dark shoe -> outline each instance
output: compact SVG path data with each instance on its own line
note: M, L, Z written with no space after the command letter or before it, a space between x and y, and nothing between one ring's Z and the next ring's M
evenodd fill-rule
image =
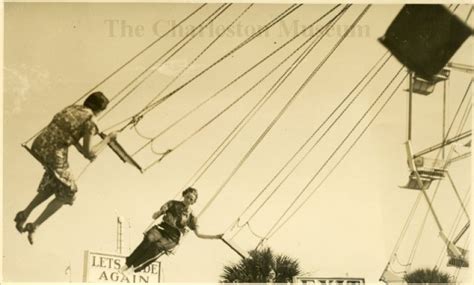
M34 224L30 223L27 223L25 227L25 231L29 232L28 233L28 240L31 245L33 245L33 235L36 229L36 226Z
M21 233L23 233L25 230L23 226L27 219L27 216L23 213L25 212L21 211L17 213L14 219L14 221L16 224L15 226L17 230Z

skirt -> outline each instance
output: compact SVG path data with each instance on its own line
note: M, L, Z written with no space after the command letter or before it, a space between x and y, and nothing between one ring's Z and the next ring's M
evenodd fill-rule
M179 230L172 226L164 222L162 222L158 225L156 225L152 228L154 228L160 232L162 236L168 239L173 241L177 244L179 243L181 235L181 233Z

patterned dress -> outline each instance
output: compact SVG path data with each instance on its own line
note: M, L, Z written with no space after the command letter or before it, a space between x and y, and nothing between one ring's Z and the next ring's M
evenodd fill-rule
M92 110L86 107L78 105L71 105L55 115L47 127L37 136L32 145L31 150L44 166L45 172L38 188L38 192L44 191L50 195L55 194L57 199L59 199L66 204L72 205L77 191L77 187L73 176L69 169L68 158L68 148L76 143L87 134L93 135L98 132L97 126L93 120L94 116Z

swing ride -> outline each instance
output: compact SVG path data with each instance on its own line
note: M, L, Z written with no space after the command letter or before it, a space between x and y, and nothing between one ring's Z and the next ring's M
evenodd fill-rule
M408 114L408 136L405 147L409 175L407 184L399 187L416 191L427 203L429 212L435 221L449 258L448 265L456 268L469 267L468 251L458 244L468 231L470 224L469 214L448 169L455 162L470 156L470 152L453 157L452 152L445 156L445 149L471 138L471 131L461 131L470 110L467 106L457 134L450 134L455 120L446 131L443 124L442 141L417 152L413 150L412 123L412 94L428 96L434 93L437 85L444 85L444 105L446 100L446 85L456 71L473 72L471 66L448 62L456 51L471 34L472 30L453 16L449 10L440 5L426 5L428 10L422 8L418 5L405 5L380 42L390 51L380 56L352 89L322 122L318 123L304 142L255 196L254 198L229 226L220 239L225 245L243 259L249 258L248 252L241 249L235 239L246 228L258 241L255 248L259 249L280 230L308 201L345 158L408 78L409 109ZM176 150L196 137L259 87L263 86L263 82L277 77L249 111L241 116L216 149L201 165L178 192L187 187L196 185L257 114L282 87L311 54L319 52L320 43L326 39L329 32L353 6L337 4L333 6L311 24L268 53L260 60L228 82L179 118L152 136L144 135L139 128L148 115L215 67L221 64L302 6L301 4L293 4L241 42L172 90L167 90L181 78L186 71L215 45L230 28L252 8L254 4L249 4L236 15L203 49L148 102L132 114L99 132L99 137L104 138L109 130L121 134L132 130L146 142L134 150L114 139L107 145L121 161L144 173L165 159L171 157ZM322 164L317 166L298 193L272 222L263 236L252 229L253 220L282 187L290 177L344 116L346 112L376 80L385 84L365 112L360 115L344 138L337 143ZM159 138L216 98L254 70L270 62L286 50L290 51L264 75L256 79L252 85L206 121L171 147L163 147L164 151L155 149ZM313 67L305 79L296 89L293 93L237 163L200 210L198 217L203 216L240 170L298 97L343 43L356 25L360 22L372 5L366 5L352 21L350 26L336 43L331 43L331 49ZM161 67L198 37L200 33L222 15L234 9L232 4L221 4L170 48L155 60L110 98L111 103L115 102L98 120L103 120L128 98ZM446 234L427 190L447 179L450 183L468 221L455 237ZM440 18L439 24L454 23L446 33L456 34L455 39L440 57L438 51L445 43L439 42L429 47L425 57L417 56L426 46L415 39L428 28L421 24L434 14ZM190 19L207 11L205 3L191 13L97 84L74 103L79 102L92 91L96 90L181 25ZM401 282L403 278L389 266L398 259L395 249L382 274L381 280L387 282ZM173 252L160 244L157 254L134 266L134 270L141 270L154 261ZM379 75L383 71L387 72L387 65L394 57L404 65L387 80ZM155 156L147 163L137 158L147 147ZM28 145L36 135L21 145L38 160ZM322 179L322 174L331 162L332 167ZM343 147L347 148L336 162L335 156L341 153ZM439 151L437 158L429 157L434 151ZM403 25L415 26L421 29L408 29ZM465 98L471 88L472 80L467 88ZM155 226L155 219L145 231ZM458 109L465 105L464 97ZM403 72L404 67L408 68L408 73ZM289 48L297 42L297 47Z
M463 104L472 84L472 77L469 83L465 94L459 106L454 119L448 129L445 129L446 115L446 86L451 74L451 70L443 67L445 66L465 72L473 69L468 66L448 63L451 57L467 38L472 35L472 30L449 10L441 5L406 5L392 23L384 37L380 39L381 43L395 55L400 62L407 66L409 70L408 107L408 139L405 144L409 174L409 182L401 188L418 190L428 205L428 210L425 216L424 223L429 212L434 219L440 236L446 247L446 251L449 258L447 265L461 268L469 266L468 251L456 245L468 229L470 224L470 216L449 173L448 166L457 159L451 157L453 150L445 158L445 149L461 140L472 137L471 130L461 133L467 115L468 107L461 121L458 133L452 137L449 137L460 109ZM426 96L432 94L436 85L443 82L443 116L442 139L440 143L414 154L412 145L413 105L413 94L418 94ZM441 181L448 178L451 185L468 221L454 239L449 238L443 228L438 215L433 206L433 201ZM391 266L397 259L397 251L401 240L406 232L407 227L416 207L414 206L396 245L380 279L387 283L404 281L400 273L407 273L408 270L401 272L394 272ZM432 197L428 196L427 191L435 180L439 183ZM437 150L439 151L435 159L429 158L425 156ZM436 21L426 21L426 15L436 16ZM407 269L411 266L412 261L406 264L398 263ZM462 158L470 156L470 151L467 156ZM415 205L419 202L418 198Z

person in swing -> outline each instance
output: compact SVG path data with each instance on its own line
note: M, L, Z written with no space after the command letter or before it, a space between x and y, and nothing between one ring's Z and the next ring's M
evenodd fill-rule
M198 229L197 218L192 212L190 206L194 204L198 197L198 193L196 189L189 187L182 192L183 197L182 201L172 200L166 203L156 212L151 217L156 220L163 215L162 222L145 232L143 240L133 252L126 259L125 265L120 270L123 272L130 270L138 272L144 269L158 258L160 253L169 251L178 245L181 237L188 228L193 231L197 237L204 239L218 239L222 238L223 234L213 235L208 235L200 233Z
M17 229L20 233L28 232L28 241L33 245L33 235L37 228L56 212L65 204L72 205L77 191L77 187L73 176L69 169L68 158L68 148L73 145L86 159L93 161L101 150L112 140L116 138L117 133L113 132L106 136L103 140L96 144L92 145L92 137L98 133L98 129L94 119L99 114L106 109L109 101L102 92L94 92L88 96L82 105L72 105L65 108L54 116L51 122L40 133L33 142L31 148L32 155L40 161L45 169L45 172L38 187L37 194L24 210L17 213L14 219ZM39 205L54 194L55 197L47 206L34 222L25 224L31 212Z

